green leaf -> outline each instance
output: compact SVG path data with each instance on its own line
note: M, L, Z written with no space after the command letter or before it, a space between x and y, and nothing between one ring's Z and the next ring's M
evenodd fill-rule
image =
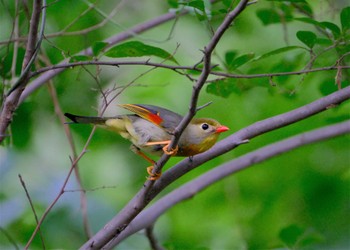
M261 9L256 12L257 16L261 21L264 24L262 25L267 25L275 23L280 23L281 19L277 12L275 10L271 9Z
M305 229L303 229L296 225L291 225L281 230L279 234L279 238L289 247L291 248L296 245L298 241L305 231Z
M71 63L73 62L86 61L92 60L93 59L89 56L81 55L75 55L77 56L72 56L69 61Z
M233 5L235 0L223 0L222 3L228 8L232 8Z
M225 62L228 68L230 68L230 66L237 55L237 51L231 50L233 51L229 51L225 53Z
M192 7L201 11L204 13L205 13L205 6L203 0L195 0L197 1L192 1L188 3L188 6Z
M231 71L232 70L237 69L239 67L253 59L255 55L254 53L247 53L249 54L245 54L240 56L236 58L228 65Z
M313 19L309 18L294 18L294 20L295 20L311 24L315 25L315 26L320 28L324 30L332 33L334 38L338 38L340 35L340 29L336 24L329 22L319 22Z
M306 23L312 24L318 27L324 28L319 22L311 18L303 17L301 18L294 18L294 20L300 21Z
M237 51L232 50L225 53L225 62L228 64L230 64L234 59L237 55Z
M281 230L279 234L279 238L290 248L294 249L298 249L302 247L304 247L308 245L313 245L321 242L325 239L324 238L320 233L311 228L306 228L308 229L293 224Z
M195 8L194 12L197 18L200 22L208 19L206 15L201 13L197 10Z
M171 8L176 8L174 9L178 8L179 5L177 0L167 0L168 4Z
M152 56L156 56L161 58L170 60L176 63L178 62L175 59L171 54L164 50L160 48L144 44L144 43L137 41L130 41L132 42L128 42L115 46L105 53L105 56L114 58L125 57L133 57Z
M316 42L317 36L313 32L307 31L298 31L296 35L298 39L311 49L313 48Z
M266 0L268 1L283 2L299 3L298 2L304 3L307 1L304 0Z
M208 20L208 18L206 12L205 5L203 1L204 0L194 0L196 1L192 1L187 4L189 7L193 7L194 8L194 12L198 20L201 21Z
M302 247L318 244L324 241L324 236L318 232L317 232L313 229L307 229L302 238L299 244L299 241L298 244L299 245Z
M308 16L313 16L313 10L311 6L310 7L309 3L305 2L301 2L297 4L297 9L298 7L299 12L304 13Z
M272 56L286 52L297 49L306 49L300 46L286 46L288 47L283 47L269 52L255 58L254 61L255 61L267 58L271 56Z
M323 96L329 95L330 94L338 90L334 80L334 76L332 77L323 77L322 80L321 84L319 86L319 90Z
M345 7L347 8L343 8L340 15L341 23L343 32L345 33L346 31L350 29L350 7Z
M321 24L326 31L329 30L331 31L335 39L339 38L341 32L339 27L335 24L330 22L320 22L320 26Z
M320 45L323 46L329 46L333 44L332 40L325 38L317 38L315 43Z
M109 44L105 42L95 42L92 47L93 54L94 56L98 56L103 49Z
M256 12L258 18L262 21L263 25L267 25L277 23L285 22L289 22L289 21L293 20L291 8L289 7L285 4L281 4L280 8L278 9L270 9L272 8L266 9L261 9Z
M228 78L220 80L211 83L207 85L206 89L207 93L226 98L232 93L241 93L240 89L237 87L236 83L236 79Z

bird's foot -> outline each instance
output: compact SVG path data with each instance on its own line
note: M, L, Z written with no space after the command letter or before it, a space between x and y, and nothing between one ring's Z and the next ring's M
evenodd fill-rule
M150 146L151 145L165 145L162 149L165 154L173 156L177 154L178 150L178 146L175 147L175 149L170 149L169 151L169 144L172 142L169 140L165 141L160 141L148 142L144 145Z
M169 144L168 144L162 148L164 153L168 155L171 155L172 156L177 154L178 150L178 146L176 145L175 149L171 149L169 150L168 148Z
M147 167L147 173L150 175L146 178L149 180L154 181L160 178L162 174L163 173L153 173L154 166L151 166Z

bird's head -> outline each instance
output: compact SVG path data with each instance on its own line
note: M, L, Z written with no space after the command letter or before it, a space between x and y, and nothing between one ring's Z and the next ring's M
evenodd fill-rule
M227 131L229 128L220 124L218 121L212 119L204 118L194 118L190 123L186 129L181 137L179 143L180 151L179 153L184 156L189 156L204 152L213 146L216 142L220 133Z

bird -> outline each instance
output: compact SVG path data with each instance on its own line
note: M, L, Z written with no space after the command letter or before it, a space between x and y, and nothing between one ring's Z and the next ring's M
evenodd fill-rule
M130 149L135 153L139 155L152 164L147 170L149 175L148 179L153 181L158 179L162 173L153 173L155 161L146 154L161 156L164 153L173 156L189 157L204 152L212 147L216 142L220 133L227 131L229 128L221 124L216 120L208 118L193 118L180 136L177 146L173 149L168 149L172 137L176 128L183 118L183 116L164 108L152 105L140 104L120 104L119 106L131 112L131 114L126 114L107 117L95 117L75 115L70 113L63 114L72 121L71 123L91 124L99 126L117 133L132 143Z

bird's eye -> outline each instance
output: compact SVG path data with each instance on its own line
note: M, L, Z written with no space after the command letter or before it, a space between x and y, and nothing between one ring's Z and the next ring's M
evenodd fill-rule
M210 126L206 123L203 123L201 126L201 127L203 130L207 130L209 127Z

